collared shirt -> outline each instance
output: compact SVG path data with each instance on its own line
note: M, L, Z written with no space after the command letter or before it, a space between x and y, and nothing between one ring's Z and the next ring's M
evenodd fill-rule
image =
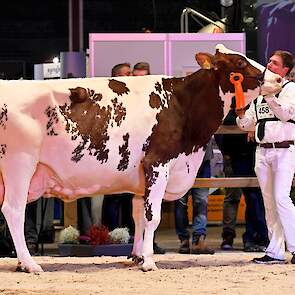
M295 120L295 83L291 82L287 84L288 80L285 80L283 84L284 86L278 97L274 96L265 96L264 101L262 96L257 97L256 105L252 100L250 107L245 113L245 117L241 119L237 117L237 123L240 128L247 131L255 131L255 138L258 143L267 143L280 142L288 140L295 140L295 124L287 121L290 120ZM257 129L258 125L256 125L258 119L268 118L275 117L279 119L278 121L267 121L265 125L265 133L263 139L259 140L257 136Z

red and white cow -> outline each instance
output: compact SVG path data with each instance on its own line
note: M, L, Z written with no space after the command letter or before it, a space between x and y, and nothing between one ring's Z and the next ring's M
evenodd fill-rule
M136 258L143 257L142 270L157 269L152 257L153 251L152 243L154 231L160 222L160 210L162 199L174 200L181 197L193 185L195 176L204 155L204 147L221 123L224 116L224 110L229 108L229 102L223 102L220 96L233 92L233 87L229 81L229 72L241 72L244 76L243 88L245 92L258 91L260 84L257 78L261 76L262 68L252 64L240 54L231 52L219 45L213 60L214 69L200 70L190 76L182 78L172 78L161 76L75 79L40 81L0 81L0 203L11 232L19 261L19 266L29 272L42 271L29 254L24 237L24 216L26 203L37 199L43 195L55 195L64 200L73 200L86 195L128 192L136 194L133 203L133 214L136 226L135 239L132 255ZM267 92L277 92L282 85L272 81Z

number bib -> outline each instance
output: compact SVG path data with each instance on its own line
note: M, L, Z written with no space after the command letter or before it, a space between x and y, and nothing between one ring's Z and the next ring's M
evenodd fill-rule
M260 103L262 104L257 104L257 114L258 118L257 118L258 120L271 118L275 118L275 116L271 109L269 107L267 103Z

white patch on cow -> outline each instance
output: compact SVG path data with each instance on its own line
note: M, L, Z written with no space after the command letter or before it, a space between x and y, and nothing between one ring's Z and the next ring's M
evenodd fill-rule
M264 71L265 67L253 60L247 57L243 54L229 49L227 48L222 44L217 44L215 48L221 53L228 54L236 54L242 56L252 65L256 68L260 70L262 72Z

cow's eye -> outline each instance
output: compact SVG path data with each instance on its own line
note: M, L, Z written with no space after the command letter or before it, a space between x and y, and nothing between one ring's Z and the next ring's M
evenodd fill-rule
M243 68L247 66L247 63L243 60L238 60L237 64L238 68Z
M282 81L282 79L281 78L277 78L276 81L277 83L281 83Z

